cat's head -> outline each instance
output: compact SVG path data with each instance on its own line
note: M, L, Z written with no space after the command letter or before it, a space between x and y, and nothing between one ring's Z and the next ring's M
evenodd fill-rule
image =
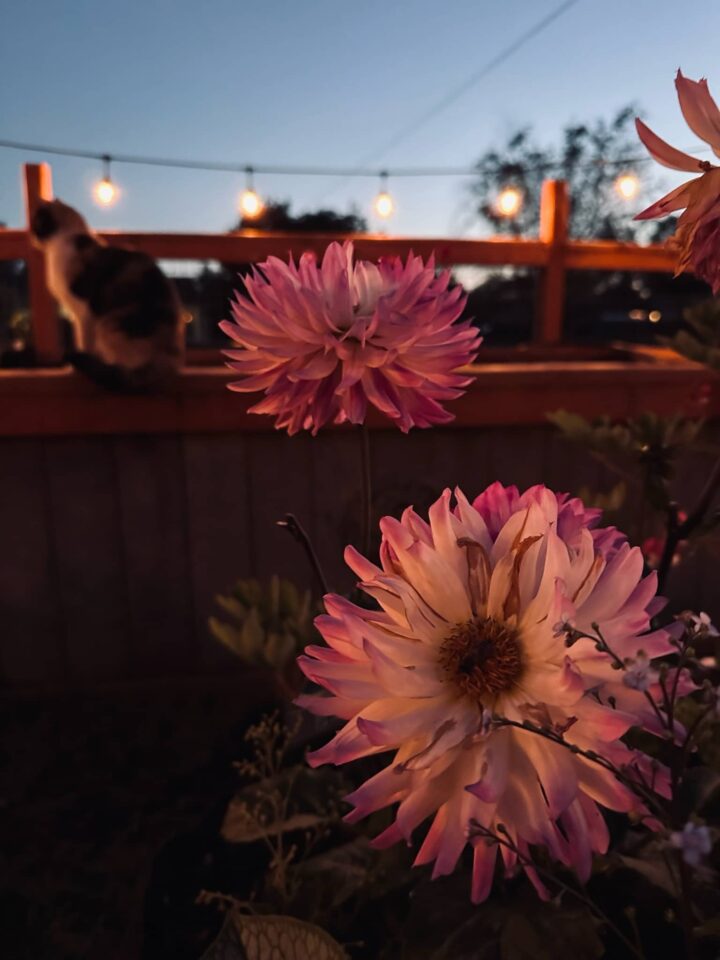
M57 237L89 233L89 228L83 217L73 208L59 200L55 200L42 202L37 208L30 223L30 233L34 246L42 247Z

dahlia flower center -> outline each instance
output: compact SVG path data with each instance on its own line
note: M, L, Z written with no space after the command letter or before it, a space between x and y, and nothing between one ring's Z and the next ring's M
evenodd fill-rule
M511 688L519 679L523 671L523 664L518 630L508 624L491 618L475 618L457 626L442 643L439 652L439 663L447 679L464 694L482 703Z

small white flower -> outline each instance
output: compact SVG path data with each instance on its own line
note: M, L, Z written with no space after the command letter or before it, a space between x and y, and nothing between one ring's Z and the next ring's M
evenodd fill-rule
M630 659L625 661L626 667L623 677L623 683L629 688L643 692L647 691L658 679L659 675L658 671L653 667L649 659L643 651L638 651L637 656L635 660Z
M708 826L687 822L682 831L672 832L670 838L672 846L682 851L683 860L689 865L697 867L703 856L709 854L712 848L712 838Z
M701 612L697 615L693 614L690 617L690 628L693 636L704 637L719 637L720 633L714 625L706 612Z

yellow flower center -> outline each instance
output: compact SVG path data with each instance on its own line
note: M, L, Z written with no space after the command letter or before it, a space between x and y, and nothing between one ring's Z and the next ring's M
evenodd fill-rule
M475 618L457 626L442 643L439 650L439 663L446 678L464 694L483 704L514 686L522 674L524 668L518 631L507 623L490 618Z

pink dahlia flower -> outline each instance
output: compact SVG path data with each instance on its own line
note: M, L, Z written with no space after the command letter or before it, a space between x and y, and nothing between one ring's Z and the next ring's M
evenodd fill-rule
M634 791L597 763L535 733L502 722L530 723L562 734L566 743L597 754L654 784L658 794L667 795L667 773L619 740L632 725L660 732L662 727L645 693L659 694L653 673L644 683L629 684L590 638L567 645L568 631L593 634L597 623L612 653L630 663L643 663L673 650L670 631L649 629L650 619L664 604L655 596L656 575L643 576L643 557L614 528L594 529L599 512L538 485L521 494L496 483L470 503L459 489L453 507L448 489L429 510L429 524L408 507L400 521L387 517L382 520L381 568L348 547L345 559L361 579L360 586L380 607L365 610L334 594L325 597L326 612L316 623L328 646L310 646L298 662L307 677L329 690L331 696L302 696L298 703L318 714L339 716L347 722L327 745L309 755L310 764L342 764L367 755L391 752L387 765L347 798L354 808L347 818L354 822L384 807L396 805L394 821L374 842L379 848L405 840L427 819L433 818L414 863L434 863L433 877L451 873L468 842L474 849L472 899L481 902L490 891L499 848L506 871L517 866L517 852L484 842L473 825L495 832L503 825L539 893L547 894L527 859L529 845L544 845L551 855L587 880L593 853L607 850L608 830L599 808L645 813Z
M472 379L457 370L473 360L481 339L469 321L456 324L467 300L460 286L448 289L450 275L447 270L436 277L432 257L426 266L420 257L409 255L406 265L398 258L353 264L353 244L331 243L319 267L312 253L302 254L298 266L271 257L245 281L248 298L238 295L232 306L234 320L221 322L221 329L242 348L226 351L230 367L245 376L243 380L229 384L230 389L243 392L265 391L265 396L250 412L277 415L276 428L286 428L291 435L304 428L316 433L327 421L363 423L368 401L394 421L405 433L413 426L426 427L454 419L440 404L460 396Z
M673 147L652 132L639 118L636 123L639 136L653 158L664 166L701 175L676 188L636 216L638 220L658 218L674 211L685 209L678 221L674 242L679 254L678 272L689 270L711 285L714 295L720 293L720 168L705 160L700 160ZM684 77L679 70L675 82L682 113L690 129L701 139L710 145L714 153L720 157L720 110L710 94L706 79L694 81Z

